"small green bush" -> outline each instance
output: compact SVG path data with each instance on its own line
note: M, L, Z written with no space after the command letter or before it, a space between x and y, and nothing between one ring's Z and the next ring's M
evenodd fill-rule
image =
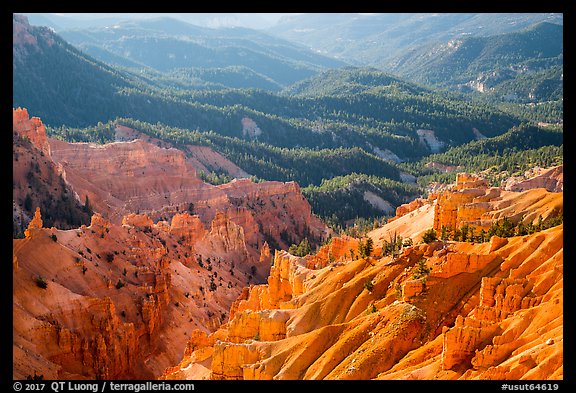
M418 261L418 262L415 270L413 276L414 279L419 279L425 277L429 274L431 270L426 264L426 260L423 258Z
M48 285L47 281L41 276L37 276L34 280L36 284L39 288L46 289Z
M374 285L371 280L367 280L364 284L364 288L365 288L369 291L371 292L373 290L374 286Z
M437 240L437 236L436 231L432 228L428 229L430 230L425 231L422 237L422 241L425 243L429 243L434 241Z
M372 314L373 313L377 311L377 308L376 307L372 302L371 306L368 307L366 311L366 315Z

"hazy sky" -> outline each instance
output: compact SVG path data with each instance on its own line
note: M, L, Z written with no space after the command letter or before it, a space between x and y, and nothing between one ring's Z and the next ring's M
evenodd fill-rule
M59 28L102 26L112 24L121 20L161 17L170 17L179 19L192 24L208 27L229 27L236 26L247 27L255 29L263 29L274 25L281 17L289 15L296 15L293 13L45 13L41 14L27 13L31 23L38 21L50 21L53 28Z

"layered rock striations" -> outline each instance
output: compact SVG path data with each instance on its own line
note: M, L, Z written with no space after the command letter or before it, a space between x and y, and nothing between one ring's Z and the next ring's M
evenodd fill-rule
M53 161L45 127L38 117L30 117L26 109L18 108L13 110L13 155L12 178L13 230L14 236L22 237L37 208L41 208L45 215L44 220L48 226L57 226L61 228L77 227L90 222L90 213L84 205L85 200L80 200L78 196L67 182L60 166Z
M198 217L184 213L173 218L171 225L162 221L155 225L147 216L134 214L124 217L122 225L117 225L97 214L93 215L91 225L71 230L44 229L39 209L26 231L26 239L14 239L13 263L14 285L14 378L25 378L35 372L54 379L126 379L151 379L159 375L165 368L181 359L191 330L212 331L228 318L228 310L243 288L253 279L251 266L246 263L246 248L241 228L223 216L214 219L210 231L205 230Z
M219 172L224 172L235 178L247 178L251 175L208 146L204 146L186 145L187 161L199 172L203 172L207 174L214 171ZM139 131L121 124L117 124L115 128L115 142L125 142L140 139L148 143L164 148L169 148L174 147L171 143L152 137Z
M528 235L503 238L496 236L483 243L437 241L426 244L417 239L422 227L431 228L434 222L434 208L440 200L422 205L369 234L375 244L375 253L370 258L360 258L337 250L346 250L355 238L335 238L314 255L300 258L281 251L276 253L267 284L246 287L232 307L229 320L216 331L199 339L200 333L194 332L188 351L181 363L166 370L162 377L168 379L563 379L563 224ZM476 197L487 197L488 206L499 210L486 212L493 218L508 208L529 215L562 207L562 202L551 197L546 190L509 194L500 199L478 178L461 176L461 189L450 192L466 194L471 190L481 190ZM415 241L413 246L405 245L394 255L381 255L381 249L391 232L402 233ZM418 224L411 230L407 229L409 219Z
M495 222L506 217L515 225L520 222L524 224L535 223L540 219L545 220L563 213L563 193L550 192L543 188L529 188L518 192L505 190L498 187L489 187L483 179L475 175L460 173L457 177L454 189L440 192L437 197L435 206L433 228L439 233L443 227L453 230L468 224L478 229L486 229Z
M517 192L535 188L543 188L551 192L563 192L563 165L559 165L551 168L534 168L528 171L522 176L509 178L502 184L502 188L509 191L517 191Z
M13 109L13 132L18 133L20 137L25 138L37 149L50 157L50 145L49 145L45 127L38 116L30 118L27 110L22 108Z
M133 213L146 213L153 221L168 220L175 215L186 211L198 215L207 229L212 221L222 213L243 229L250 258L257 263L262 245L266 240L276 248L289 247L282 233L289 233L295 241L307 237L312 241L319 241L328 235L327 227L311 213L311 208L296 183L267 182L255 183L248 179L235 179L229 183L216 186L201 181L191 160L179 149L161 147L139 139L126 142L117 142L104 145L95 145L84 143L68 143L50 139L54 159L62 165L67 180L82 199L88 197L94 210L116 223L120 222L123 216Z

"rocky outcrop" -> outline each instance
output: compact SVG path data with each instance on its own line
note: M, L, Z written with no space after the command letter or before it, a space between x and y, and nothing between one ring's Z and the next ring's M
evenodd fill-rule
M539 218L546 219L562 213L562 193L551 193L541 188L529 189L522 192L514 192L495 187L489 187L485 181L477 176L461 173L457 175L457 179L454 189L440 192L435 205L433 228L439 233L443 227L453 230L466 224L478 229L487 229L492 223L505 217L515 224L522 222L526 224L536 222Z
M242 380L244 372L243 369L246 364L252 364L258 361L260 357L255 345L249 344L231 344L224 342L220 342L214 348L214 352L213 356L211 377L216 380Z
M489 242L479 243L437 241L426 244L405 245L396 255L358 259L347 252L353 238L334 238L314 255L303 258L295 257L283 252L276 252L268 283L245 288L232 306L229 321L212 334L196 356L203 361L194 361L195 355L185 356L180 366L168 369L162 378L246 379L562 379L562 225L530 235L505 238L494 236ZM368 235L373 238L377 250L387 240L379 235L400 227L405 220L432 222L431 205L426 204L401 217ZM523 199L518 195L511 199L493 199L494 191L485 187L481 196L488 198L488 207L503 209L502 200L518 203ZM476 187L479 180L468 178L464 182ZM555 204L555 199L540 195L540 200ZM453 192L466 193L477 188L464 188ZM531 205L537 212L543 209L536 203Z
M242 133L243 137L247 136L251 139L255 139L256 138L262 134L262 131L258 126L255 121L248 117L244 117L241 121L242 127Z
M456 177L456 185L455 183L456 190L473 189L484 189L488 188L488 183L483 179L477 175L473 174L465 173L458 173Z
M33 219L30 222L26 231L25 232L25 236L26 238L30 238L36 233L38 229L42 229L43 225L43 222L41 216L40 208L38 207L35 212Z
M503 182L502 186L505 190L510 191L520 192L536 188L543 188L551 192L563 192L563 165L559 165L551 168L534 168L525 172L524 176L516 177L512 177Z
M187 148L190 153L190 159L193 165L198 172L202 171L205 173L209 173L213 171L222 171L235 178L246 178L251 176L245 171L220 154L209 147L205 146L198 146L188 145Z
M27 109L18 108L13 110L13 164L12 168L13 230L14 236L20 237L24 236L24 230L32 218L36 208L40 207L45 217L45 225L50 226L57 226L63 228L70 228L89 223L90 217L88 210L83 205L86 200L80 200L65 180L65 175L60 168L52 159L45 127L39 118L35 117L30 118Z
M461 273L473 273L481 270L498 259L498 255L493 253L486 254L466 253L447 253L443 262L432 274L433 277L437 277L448 278Z
M75 144L47 139L51 150L45 150L43 127L35 119L29 128L24 110L15 110L15 179L25 179L27 170L49 178L49 172L63 183L62 188L52 187L64 199L86 202L83 211L96 210L89 223L70 230L45 229L38 209L34 219L31 210L27 219L31 223L23 240L14 239L13 270L18 290L15 294L15 377L24 378L35 370L55 379L85 378L142 379L158 376L162 370L180 360L190 333L197 330L207 333L215 331L226 321L232 304L244 286L265 281L268 276L274 248L285 247L285 233L299 240L307 236L312 243L322 240L328 233L327 227L315 217L296 183L265 182L257 183L244 179L217 186L204 183L198 178L191 158L171 146L138 140L100 145L83 143ZM282 337L282 326L263 312L257 335ZM41 337L30 326L44 323L46 334ZM42 156L47 168L28 167ZM288 287L281 283L282 290L272 291L272 300ZM14 200L14 206L24 206L24 196ZM126 336L125 342L113 336L118 332ZM93 323L107 327L99 333ZM34 297L40 292L44 295L39 303ZM116 130L129 138L129 130ZM19 227L25 228L25 220L21 218ZM15 183L15 189L28 189ZM109 304L101 307L92 304Z
M390 218L387 222L391 222L427 204L433 203L430 199L417 198L407 204L403 204L397 207L396 210L395 216Z
M271 253L270 248L267 242L264 242L264 243L260 251L259 264L263 266L265 266L270 265L273 259Z
M33 146L48 156L50 156L50 145L49 145L45 127L39 117L34 117L30 118L27 109L19 108L13 110L13 131L19 134L21 137L26 138L31 142Z
M23 15L13 14L13 38L14 46L19 45L37 45L37 39L28 31L30 26L27 17Z
M276 251L274 258L274 262L270 270L267 284L254 286L248 290L244 290L241 295L232 306L230 316L232 318L239 312L246 310L252 310L256 311L270 309L289 309L294 307L290 301L295 296L302 294L306 291L306 286L305 282L309 277L313 275L313 270L306 268L306 259L293 256L285 251Z
M486 196L487 184L476 176L463 173L459 173L456 178L455 191L445 191L440 193L437 198L434 215L434 223L433 227L436 231L440 231L442 226L453 229L460 228L464 220L469 221L471 217L468 215L463 218L461 211L474 202L476 198ZM490 210L487 207L482 213ZM474 219L478 218L474 215Z
M172 219L169 229L170 234L175 238L180 239L187 244L192 245L205 238L206 232L204 225L198 215L190 215L188 212L175 214Z
M311 269L320 269L328 265L344 261L352 258L352 255L358 254L358 248L359 240L349 236L343 235L345 236L340 236L331 238L328 244L325 245L320 248L316 254L306 257L306 266Z
M445 143L437 138L434 131L430 130L419 129L416 131L419 138L419 143L428 148L432 153L436 153L440 152L443 147L444 147Z
M454 327L450 329L444 326L443 337L442 366L442 370L449 370L457 366L461 366L465 361L469 361L476 349L478 347L494 336L498 326L488 321L472 319L468 319L458 316Z
M122 218L122 225L126 225L141 228L151 228L154 224L150 217L145 214L138 214L130 213Z
M286 323L290 315L283 310L273 310L267 309L256 311L247 309L236 315L228 325L228 332L227 341L234 343L243 343L251 340L260 341L276 341L286 338Z

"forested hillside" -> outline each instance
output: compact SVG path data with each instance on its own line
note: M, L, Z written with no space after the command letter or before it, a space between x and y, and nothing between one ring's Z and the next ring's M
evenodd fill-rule
M138 68L146 67L162 72L170 72L181 69L190 69L207 84L220 83L229 87L237 87L237 78L219 79L220 68L241 67L249 73L253 73L271 81L277 86L285 86L310 76L323 69L344 66L344 62L317 54L303 47L255 30L240 28L225 28L215 29L196 26L171 18L157 18L145 20L120 22L111 27L63 30L59 33L63 38L83 51L99 60L110 64ZM275 90L275 85L261 85L260 87Z
M311 13L285 16L274 26L270 27L267 31L278 36L307 46L324 54L348 61L355 65L364 65L380 67L387 70L386 65L392 59L411 49L424 45L432 45L455 38L463 38L468 36L483 37L514 32L541 22L563 24L563 13L487 13L445 12L443 13L369 13L357 14L335 13Z
M393 214L395 207L423 193L427 181L449 181L453 178L428 165L435 162L472 171L490 169L517 171L537 162L558 162L562 155L562 128L546 129L536 127L536 123L548 120L561 112L555 104L539 103L531 108L528 103L505 107L488 99L480 100L414 83L375 68L357 67L327 68L344 63L325 59L279 40L247 29L213 30L160 20L68 33L81 45L90 45L130 61L121 67L106 64L75 48L49 29L28 25L26 19L15 15L14 20L14 76L13 105L25 107L49 126L50 136L72 141L111 142L115 140L115 126L121 124L170 143L184 150L187 144L210 146L258 180L298 181L316 213L339 224L361 217L376 217ZM181 67L174 58L157 55L186 47L201 58L202 50L219 51L218 43L251 50L296 68L286 71L296 83L290 84L229 56L227 61L206 67ZM543 71L525 76L543 81L541 85L561 103L562 91L544 82L547 74ZM219 172L204 177L216 182L230 180ZM172 65L144 64L141 60L160 62L162 58ZM139 43L128 49L127 33ZM522 160L522 152L533 155L534 160ZM204 59L225 59L213 52ZM143 48L139 58L132 52L135 47ZM298 73L303 69L310 71L306 76Z
M514 127L504 134L496 137L475 141L450 149L443 153L430 155L416 162L400 164L405 170L415 174L418 178L418 183L424 186L434 181L448 183L453 176L455 171L462 172L481 172L483 177L494 186L499 186L501 181L511 176L516 176L534 167L547 167L559 165L563 162L563 127L541 127L525 124ZM453 168L449 172L431 168L430 163L440 164L445 167Z
M389 63L390 71L424 84L488 92L503 99L522 102L548 101L562 98L562 82L561 73L563 61L563 26L545 22L530 27L522 31L486 37L469 37L450 40L443 44L417 48L406 52Z

